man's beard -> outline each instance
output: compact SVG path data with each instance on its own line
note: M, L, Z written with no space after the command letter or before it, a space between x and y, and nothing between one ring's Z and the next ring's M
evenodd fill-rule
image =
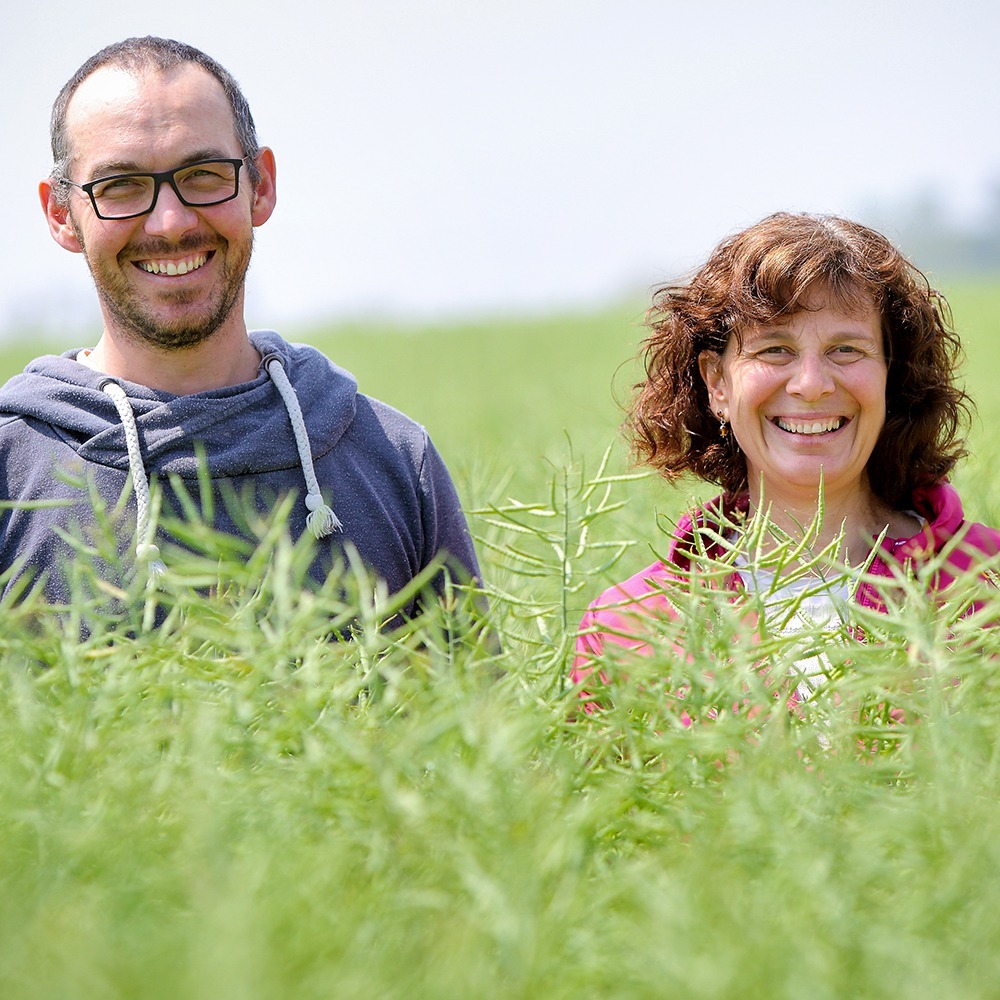
M214 248L206 248L204 238L193 236L183 238L175 244L153 240L140 244L130 244L121 251L118 260L142 258L155 259L173 254L226 249L231 255L221 267L217 300L207 302L207 311L200 315L165 321L158 318L143 297L131 287L121 272L101 269L92 262L85 245L82 232L77 228L77 235L100 299L119 329L136 341L166 351L183 350L197 346L212 336L223 324L239 299L252 253L253 232L244 251L232 258L233 244L222 243ZM180 307L194 299L193 293L174 292L172 301ZM130 262L119 267L133 267Z

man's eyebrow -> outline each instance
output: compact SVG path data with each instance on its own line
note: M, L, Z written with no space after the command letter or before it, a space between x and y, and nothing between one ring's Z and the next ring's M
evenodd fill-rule
M134 160L117 159L98 162L93 169L92 175L94 179L121 174L141 174L154 172L147 166L141 164ZM205 148L193 151L170 169L182 167L189 164L205 160L234 159L228 152L217 148Z
M142 172L142 169L136 161L118 160L101 161L92 168L92 177L97 178L122 173L133 173Z

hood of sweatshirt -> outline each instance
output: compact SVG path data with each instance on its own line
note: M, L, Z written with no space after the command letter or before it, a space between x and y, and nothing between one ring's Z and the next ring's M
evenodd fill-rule
M297 399L307 429L309 449L317 459L333 448L355 418L357 380L312 347L289 343L272 331L255 331L249 337L263 358L257 378L250 382L189 395L174 395L118 379L131 407L147 473L175 473L189 479L197 476L198 458L193 444L196 440L208 455L213 477L285 470L301 464L301 456L289 439L290 411L275 380L266 368L269 361L277 358ZM117 405L104 387L111 379L75 361L76 351L38 358L0 389L0 422L9 414L46 423L86 461L128 471L130 467L125 428Z
M962 504L957 491L945 480L931 486L914 490L913 510L924 523L913 536L900 538L885 537L881 549L897 560L928 558L960 533L970 541L974 551L985 552L992 546L995 552L1000 533L981 525L966 523ZM721 520L731 523L740 521L749 513L749 495L744 493L734 499L718 496L695 511L685 513L679 520L668 553L668 563L683 568L689 568L692 556L696 549L695 534L706 527L718 532ZM963 560L971 564L972 556L960 554L952 557L953 562ZM722 552L722 548L710 546L709 551L715 556Z

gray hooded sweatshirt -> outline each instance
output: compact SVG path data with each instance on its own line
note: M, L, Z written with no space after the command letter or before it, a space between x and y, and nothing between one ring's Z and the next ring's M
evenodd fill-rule
M74 551L58 529L82 539L95 529L93 490L111 511L134 486L119 517L118 564L106 568L121 579L138 558L159 557L162 544L148 506L147 479L162 489L162 513L184 514L170 477L175 475L201 512L211 511L216 530L252 540L249 523L292 492L296 496L287 528L294 539L306 531L319 536L311 575L320 583L350 545L392 593L398 591L440 554L460 578L478 578L478 567L468 528L449 474L424 429L393 408L359 393L355 379L312 347L288 343L271 331L250 334L263 362L254 381L181 397L101 375L74 360L79 351L39 358L0 389L0 500L0 570L10 572L0 582L7 591L22 574L46 575L45 592L52 601L63 602L69 595L64 566ZM213 497L201 496L204 475L206 465Z

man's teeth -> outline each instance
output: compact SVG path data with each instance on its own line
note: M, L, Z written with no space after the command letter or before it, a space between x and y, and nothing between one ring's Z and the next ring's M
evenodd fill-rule
M199 268L207 262L207 254L200 254L195 256L181 260L163 260L159 261L149 260L139 262L139 267L151 274L183 275Z
M842 417L835 417L824 420L804 421L795 421L779 417L774 421L778 427L790 433L810 435L830 432L839 429L846 420Z

